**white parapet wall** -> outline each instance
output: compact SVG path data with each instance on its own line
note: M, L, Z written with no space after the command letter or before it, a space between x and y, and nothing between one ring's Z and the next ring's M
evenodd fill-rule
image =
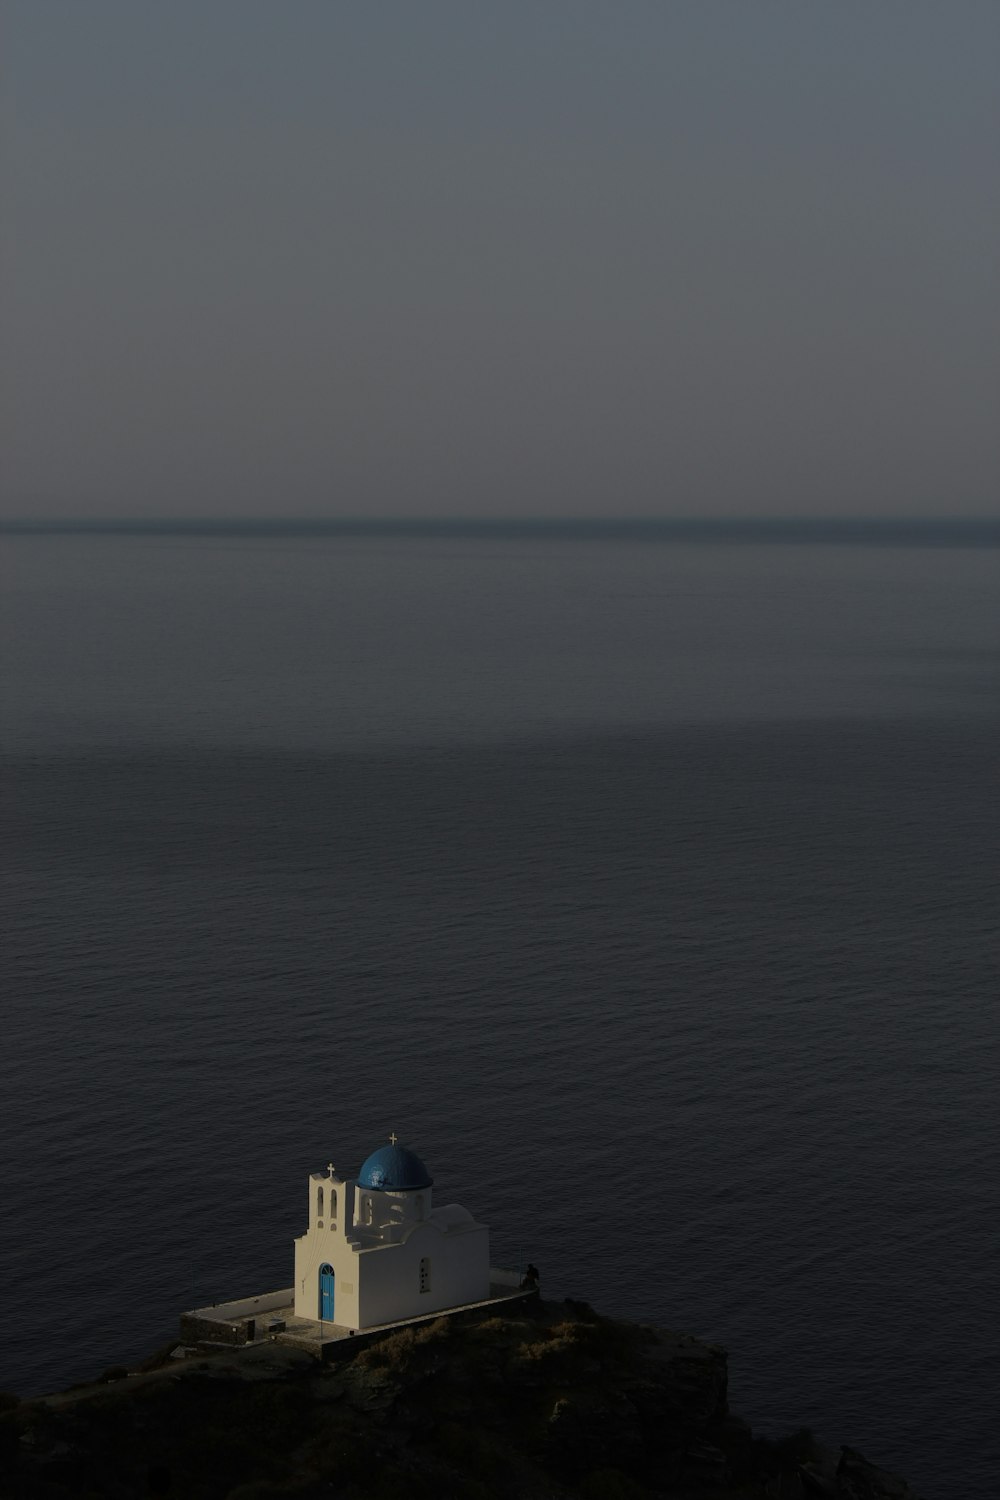
M252 1298L246 1298L191 1310L190 1316L210 1321L227 1322L264 1314L291 1307L294 1299L294 1288L289 1288Z
M443 1315L470 1316L487 1309L500 1309L538 1295L537 1287L523 1288L520 1273L505 1268L487 1267L489 1283L487 1296L479 1296L480 1280L468 1283L468 1300L443 1303L443 1298L426 1293L422 1295L418 1311L373 1322L361 1329L295 1316L292 1305L293 1289L219 1303L182 1313L180 1320L181 1339L187 1344L240 1346L272 1338L306 1349L322 1357L341 1344L362 1347L367 1340L387 1334L407 1324L420 1323ZM397 1294L390 1285L380 1305L384 1313L395 1307ZM277 1315L272 1326L269 1315ZM379 1277L372 1284L378 1289Z
M521 1289L523 1277L523 1272L502 1268L490 1267L490 1279L491 1287Z

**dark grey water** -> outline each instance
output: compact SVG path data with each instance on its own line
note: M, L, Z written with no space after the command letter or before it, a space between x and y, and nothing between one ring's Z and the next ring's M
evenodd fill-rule
M81 1377L169 1338L179 1307L288 1283L308 1170L330 1158L350 1170L394 1128L430 1162L441 1192L467 1202L492 1225L498 1260L535 1259L548 1291L719 1339L731 1349L734 1405L765 1432L806 1423L902 1471L933 1500L993 1496L1000 1464L995 1417L1000 1375L1000 1105L997 745L1000 551L973 547L741 545L497 535L21 536L3 538L4 1046L1 1054L4 1324L0 1385L31 1393Z

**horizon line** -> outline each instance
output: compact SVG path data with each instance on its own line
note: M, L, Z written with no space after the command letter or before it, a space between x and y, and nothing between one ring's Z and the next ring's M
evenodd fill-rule
M94 515L87 517L0 517L0 535L17 536L71 535L312 536L475 536L598 539L728 540L750 542L822 541L848 543L881 541L939 546L954 545L1000 546L1000 515L994 516L750 516L637 516L615 517L462 516L380 517L340 516L178 516L119 517Z

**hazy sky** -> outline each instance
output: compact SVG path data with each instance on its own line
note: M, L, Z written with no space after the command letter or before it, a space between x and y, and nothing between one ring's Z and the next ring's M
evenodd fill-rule
M0 506L4 515L614 515L996 513L1000 508L1000 4L992 0L228 0L4 0L2 144L4 421Z

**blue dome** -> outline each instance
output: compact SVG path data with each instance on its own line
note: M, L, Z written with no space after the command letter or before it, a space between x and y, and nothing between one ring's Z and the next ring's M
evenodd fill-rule
M371 1189L398 1191L422 1189L432 1186L432 1180L424 1164L415 1153L399 1145L387 1145L373 1152L362 1165L358 1179L359 1185Z

